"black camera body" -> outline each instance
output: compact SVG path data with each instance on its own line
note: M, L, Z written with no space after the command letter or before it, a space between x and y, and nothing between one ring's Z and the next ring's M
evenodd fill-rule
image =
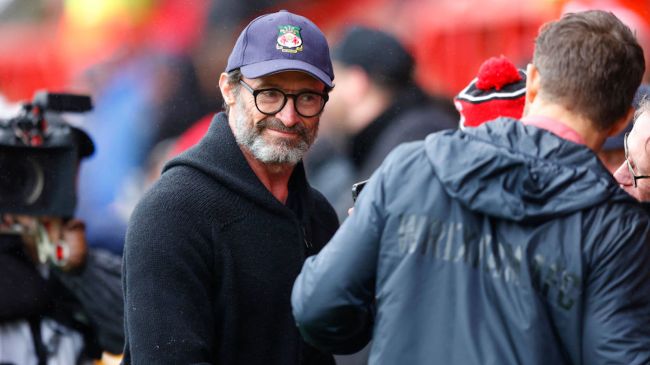
M36 93L31 103L24 103L18 115L9 119L0 120L0 213L6 213L45 216L72 217L76 203L76 179L78 167L81 158L92 154L94 147L91 139L83 131L68 124L59 113L66 112L84 112L92 109L92 103L89 96L66 94L55 94L42 91Z

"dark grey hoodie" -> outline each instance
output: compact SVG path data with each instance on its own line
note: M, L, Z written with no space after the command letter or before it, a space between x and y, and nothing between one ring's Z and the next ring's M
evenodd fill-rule
M589 148L569 142L547 131L512 120L498 120L468 131L448 131L430 135L425 141L404 145L392 153L370 180L358 199L354 212L320 254L307 260L294 286L292 300L294 315L304 337L318 347L336 352L353 352L373 337L370 364L650 364L650 255L648 217L631 197L621 190Z
M160 179L139 203L129 222L124 257L124 276L126 337L125 364L333 364L333 358L303 343L291 315L290 300L291 288L305 258L318 252L336 230L338 221L332 208L319 193L308 186L301 163L297 165L289 183L288 205L281 204L262 184L247 163L229 127L226 115L221 112L213 120L208 132L199 144L168 163Z

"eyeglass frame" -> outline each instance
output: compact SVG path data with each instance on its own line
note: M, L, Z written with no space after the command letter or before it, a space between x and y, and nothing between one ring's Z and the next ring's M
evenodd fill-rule
M650 178L650 175L636 175L636 174L629 159L628 145L627 141L629 133L630 132L626 132L624 136L624 149L625 159L629 172L633 179L633 184L634 188L637 188L637 180L646 179Z
M289 98L293 98L293 107L297 114L305 118L312 118L320 115L329 99L329 95L326 93L320 93L313 91L305 91L293 94L284 92L284 91L278 88L274 88L254 89L244 81L240 79L239 82L243 87L253 95L256 108L260 113L271 116L276 114L284 108ZM258 105L257 96L261 93L266 91L278 91L284 96L284 100L279 108L274 112L263 112ZM301 113L298 109L297 98L304 94L312 94L320 96L323 100L322 104L319 111L313 115L306 115Z

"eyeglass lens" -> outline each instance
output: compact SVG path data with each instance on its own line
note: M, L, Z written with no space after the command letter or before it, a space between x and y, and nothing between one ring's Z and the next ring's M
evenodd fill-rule
M261 113L271 115L278 113L286 105L288 98L292 98L294 102L294 107L297 113L304 117L312 117L318 115L324 107L327 98L321 94L313 92L302 92L295 94L288 94L276 88L255 90L243 81L240 81L245 88L254 95L256 106Z

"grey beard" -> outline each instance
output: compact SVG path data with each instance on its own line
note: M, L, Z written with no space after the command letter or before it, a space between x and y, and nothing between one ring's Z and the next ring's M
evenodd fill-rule
M296 145L291 145L282 141L278 144L273 145L266 142L260 133L265 127L264 121L253 126L250 125L250 121L247 119L245 111L240 109L237 114L239 116L235 121L236 130L233 132L238 144L248 149L256 159L266 164L288 164L295 165L301 160L309 148L314 138L309 138L307 130L302 134L305 138ZM265 119L267 124L273 122L271 117ZM237 108L242 108L238 104Z

